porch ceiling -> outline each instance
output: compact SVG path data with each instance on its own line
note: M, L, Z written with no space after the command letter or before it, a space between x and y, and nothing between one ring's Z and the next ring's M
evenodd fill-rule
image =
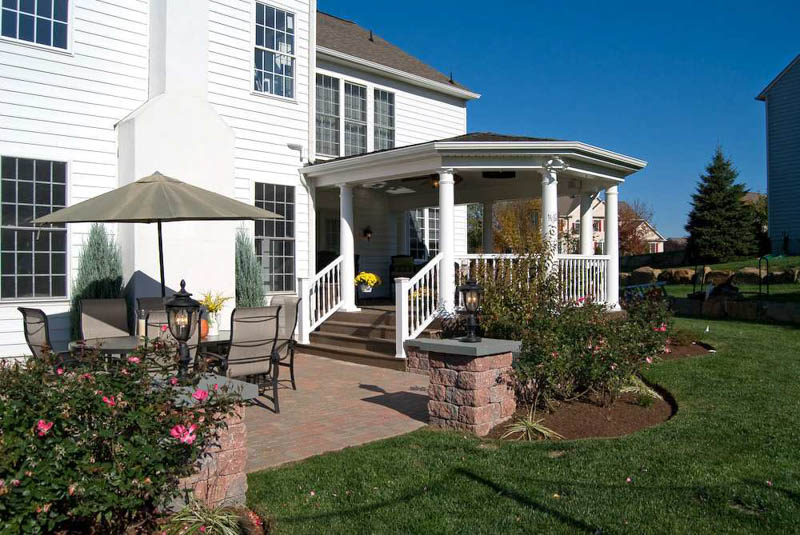
M426 195L425 190L431 186L427 181L411 181L403 179L433 175L443 168L452 168L465 179L456 189L456 202L469 202L472 194L500 195L496 199L538 196L540 191L540 171L547 160L558 155L567 165L567 169L559 172L559 190L564 183L564 194L576 193L584 189L598 190L610 184L623 182L627 176L647 166L645 161L579 142L543 140L529 141L481 141L441 140L318 163L303 168L302 173L313 181L316 187L323 188L346 184L383 188L382 184L400 185L415 192L406 195ZM481 172L488 170L516 171L515 179L484 179ZM460 138L470 139L469 135Z

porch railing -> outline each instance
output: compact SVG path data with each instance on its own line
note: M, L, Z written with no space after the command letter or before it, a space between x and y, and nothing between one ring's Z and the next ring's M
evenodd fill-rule
M341 269L344 256L340 256L310 279L300 279L301 308L300 313L300 343L306 344L310 343L310 334L321 324L342 306L341 277Z
M433 258L418 272L411 278L395 278L396 320L396 357L401 358L406 357L404 344L407 340L415 338L436 318L440 304L440 283L442 254L440 253Z
M567 301L573 301L584 298L600 303L607 303L607 276L610 257L605 255L558 255L559 275L562 288L562 298Z
M496 277L501 277L508 273L509 275L513 273L513 269L520 258L518 255L510 254L466 254L455 256L455 261L457 265L455 276L455 284L456 288L467 281L471 277L479 278L491 272ZM456 300L456 306L459 308L464 307L463 298L457 291Z

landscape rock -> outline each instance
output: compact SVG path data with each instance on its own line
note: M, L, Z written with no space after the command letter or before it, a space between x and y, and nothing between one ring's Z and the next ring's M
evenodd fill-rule
M631 275L630 273L621 272L619 275L619 287L622 288L626 287L626 286L630 285L630 281Z
M709 284L719 285L724 283L728 281L734 274L734 272L729 270L713 270L706 273L705 278L705 284Z
M659 274L658 279L660 281L675 284L691 284L695 274L695 270L690 268L671 268L663 271Z
M756 285L763 280L764 271L754 267L746 267L737 271L734 277L734 284L752 284Z
M786 271L775 271L771 272L766 276L770 284L779 284L794 283L796 280L796 275L791 269Z
M651 284L658 281L658 277L661 272L660 270L645 266L638 268L632 272L629 282L629 285L634 285Z

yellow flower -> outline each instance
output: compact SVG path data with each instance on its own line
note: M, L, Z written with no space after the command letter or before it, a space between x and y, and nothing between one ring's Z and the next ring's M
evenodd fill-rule
M203 294L199 304L204 305L210 314L215 314L221 311L225 302L231 299L230 297L223 297L221 293L214 294L210 291Z
M381 284L381 279L375 274L367 272L361 272L355 277L354 282L355 285L365 284L371 287L373 287Z

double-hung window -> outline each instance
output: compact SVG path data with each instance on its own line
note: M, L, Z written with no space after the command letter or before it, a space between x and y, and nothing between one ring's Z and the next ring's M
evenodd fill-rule
M284 219L271 219L255 221L255 242L256 254L262 266L262 275L265 293L295 291L295 188L290 186L256 183L255 206L282 215Z
M63 224L50 227L34 228L31 221L66 206L66 164L62 162L6 157L2 157L0 163L2 181L0 185L0 197L2 201L2 224L0 239L0 270L1 274L0 295L1 299L54 298L67 296L67 231Z
M345 145L345 156L365 153L367 149L367 87L345 82L344 86L345 94L345 118L344 123Z
M394 94L383 90L375 89L374 94L374 146L375 150L381 150L390 149L395 147L395 101Z
M421 208L408 211L409 245L409 253L415 260L426 260L438 254L439 250L440 217L439 208Z
M68 49L67 31L68 27L68 0L2 0L2 11L0 15L0 33L5 37L61 49Z
M316 74L316 152L321 155L340 156L340 100L339 79L321 74Z
M294 98L295 64L295 14L256 1L255 53L254 91L290 98Z
M603 219L599 218L594 218L593 221L593 231L596 232L602 232L603 230Z

